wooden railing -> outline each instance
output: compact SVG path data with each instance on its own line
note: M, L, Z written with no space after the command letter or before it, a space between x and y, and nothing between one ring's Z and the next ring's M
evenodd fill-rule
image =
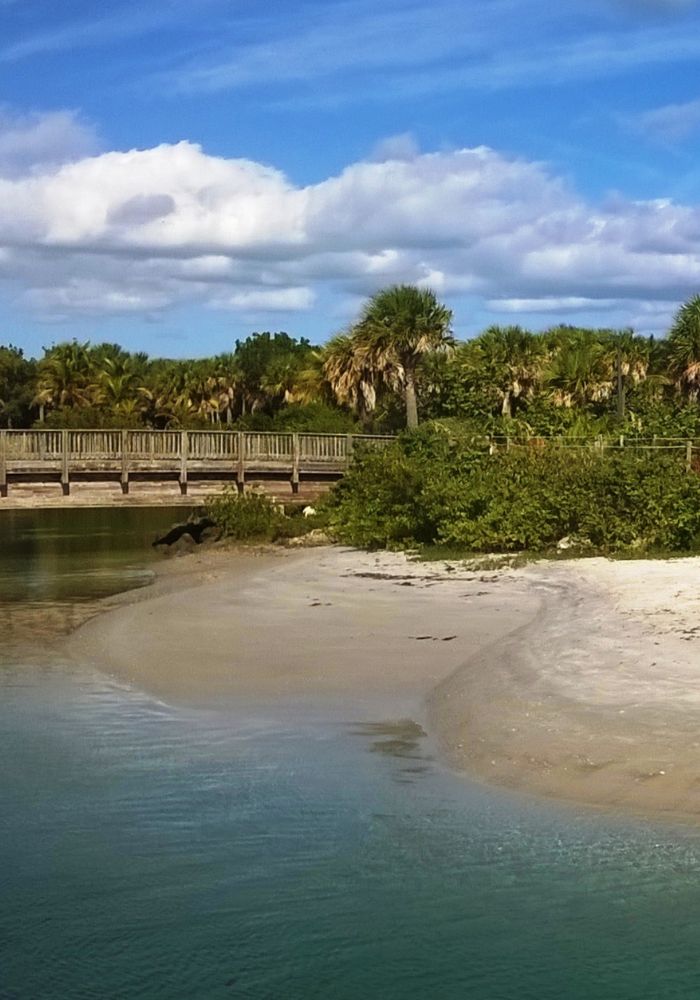
M130 479L176 479L184 495L189 479L234 480L242 490L247 476L288 480L296 492L301 480L343 475L357 446L382 447L394 439L390 436L293 432L126 430L0 430L0 496L7 496L9 482L53 480L61 483L64 493L69 494L71 480L119 480L123 493L128 493ZM699 467L700 440L656 437L515 437L476 435L469 441L474 450L494 453L519 448L591 449L596 451L629 450L683 455L687 469Z
M633 451L658 454L669 453L685 456L686 468L691 469L700 454L700 438L680 438L653 436L624 435L585 437L554 436L550 437L510 437L499 435L474 436L473 442L475 449L496 452L518 448L546 448L596 451L600 453L615 451Z
M124 494L128 492L130 478L177 478L182 492L186 493L188 478L234 478L241 488L247 475L255 474L288 477L295 490L304 475L340 475L345 471L358 442L378 448L392 440L391 436L311 433L302 432L181 431L126 430L0 430L0 496L7 496L8 482L47 478L60 480L65 494L69 494L71 478L120 479Z

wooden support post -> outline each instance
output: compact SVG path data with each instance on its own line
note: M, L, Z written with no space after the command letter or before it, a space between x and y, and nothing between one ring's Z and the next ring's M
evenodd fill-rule
M291 484L293 493L297 494L299 490L300 472L300 450L299 433L292 433L292 469Z
M7 475L7 432L1 429L0 434L0 498L6 498L8 494Z
M129 468L127 444L128 442L128 430L122 430L120 435L121 439L121 488L122 494L127 495L129 492Z
M691 439L686 442L686 470L691 471L692 467L692 463L693 443Z
M237 465L237 488L239 493L244 493L245 477L245 432L239 431L237 435L238 460Z
M63 495L68 496L70 492L69 457L69 430L61 430L61 455L62 459L61 476L61 483Z
M188 486L188 435L187 431L182 431L180 435L180 471L179 482L181 495L186 495Z
M354 445L354 439L352 434L346 434L346 467L349 467L352 462Z

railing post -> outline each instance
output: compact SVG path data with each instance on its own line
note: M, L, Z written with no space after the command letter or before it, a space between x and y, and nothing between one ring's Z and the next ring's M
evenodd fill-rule
M351 434L346 434L346 468L350 466L352 462L354 446L354 436Z
M298 431L292 434L292 469L291 484L293 493L297 494L299 490L300 472L300 444Z
M691 471L692 467L692 462L693 444L692 440L687 440L686 445L686 471Z
M7 478L7 430L0 430L0 498L6 498L8 493Z
M129 472L128 449L128 430L121 430L120 435L121 459L121 488L122 494L127 495L129 491Z
M61 430L61 456L62 460L61 471L61 483L63 495L67 497L70 493L69 458L69 430Z
M245 475L245 432L237 431L238 460L237 465L237 488L239 493L244 493Z
M188 482L188 432L184 429L180 434L180 474L179 478L180 492L183 496L187 494Z

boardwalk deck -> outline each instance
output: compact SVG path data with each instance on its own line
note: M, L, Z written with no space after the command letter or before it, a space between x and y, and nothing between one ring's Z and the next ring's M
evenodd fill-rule
M247 478L288 481L294 493L301 482L339 479L351 460L353 449L359 441L379 448L392 438L380 435L352 435L286 432L107 430L2 430L0 434L0 497L7 497L11 484L54 482L62 487L64 495L69 495L71 482L118 481L124 494L128 494L130 481L172 481L178 484L182 495L187 493L188 482L210 480L235 482L241 490Z

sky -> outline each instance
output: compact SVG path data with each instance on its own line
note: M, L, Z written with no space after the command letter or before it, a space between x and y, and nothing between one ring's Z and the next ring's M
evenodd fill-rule
M13 343L32 355L63 339L107 341L160 356L183 357L225 352L254 330L283 330L319 343L352 324L367 297L386 285L409 282L432 288L454 312L454 334L464 339L495 323L541 329L563 322L664 334L681 302L700 288L700 0L569 0L564 6L535 0L293 0L161 0L150 4L128 0L0 0L0 343Z

